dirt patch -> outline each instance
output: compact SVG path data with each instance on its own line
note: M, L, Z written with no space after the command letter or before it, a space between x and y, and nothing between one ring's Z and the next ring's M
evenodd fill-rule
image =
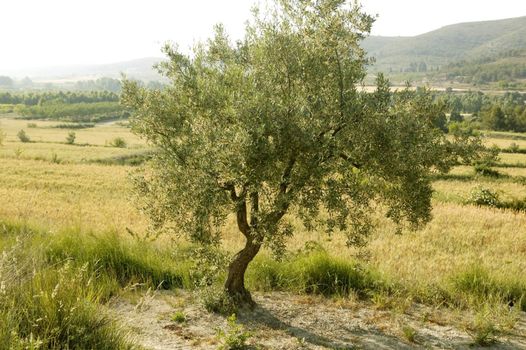
M326 299L321 297L301 296L275 292L253 295L259 306L251 310L241 310L238 314L238 319L252 334L249 343L260 349L408 349L419 348L442 349L474 349L472 339L461 326L464 315L445 310L439 310L420 305L414 305L402 311L381 310L368 303ZM227 329L225 317L206 312L192 294L187 292L156 292L118 298L111 306L124 327L128 329L136 342L147 349L216 349L219 344L217 336L218 329ZM522 313L515 329L489 348L508 349L526 349L526 314ZM173 320L176 313L184 315L186 320Z

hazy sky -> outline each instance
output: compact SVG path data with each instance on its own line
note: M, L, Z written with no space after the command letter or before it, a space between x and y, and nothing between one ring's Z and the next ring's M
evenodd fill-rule
M255 0L40 0L2 0L0 22L0 73L14 69L69 64L107 63L149 56L161 56L160 47L167 40L179 43L185 49L196 40L207 38L214 23L222 22L235 39L241 36L244 22L250 15L250 8ZM526 16L526 0L360 0L366 12L379 15L372 34L396 36L417 35L446 25L461 22Z

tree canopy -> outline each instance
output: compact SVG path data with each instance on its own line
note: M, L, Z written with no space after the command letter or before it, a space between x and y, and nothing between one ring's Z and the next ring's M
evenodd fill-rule
M225 286L226 291L240 300L251 300L244 286L244 272L263 244L281 252L286 238L295 233L285 214L299 217L307 229L343 232L350 245L363 244L374 226L372 213L382 211L397 224L418 227L431 219L431 172L446 171L462 157L467 162L482 150L479 141L466 137L447 138L437 125L443 116L442 106L432 103L432 96L426 91L413 92L408 89L398 93L391 92L388 81L379 75L375 92L367 93L358 88L365 76L366 55L359 43L369 33L373 20L356 4L349 4L342 0L279 0L270 10L255 12L242 40L232 44L222 26L216 26L214 38L196 46L191 55L185 55L171 45L164 48L169 60L158 67L171 83L162 90L148 90L131 81L124 82L122 101L135 111L131 120L133 131L144 137L159 150L146 169L135 180L143 210L149 214L156 229L165 229L187 235L194 241L209 244L218 243L228 214L236 215L239 232L245 237L246 245L231 261Z

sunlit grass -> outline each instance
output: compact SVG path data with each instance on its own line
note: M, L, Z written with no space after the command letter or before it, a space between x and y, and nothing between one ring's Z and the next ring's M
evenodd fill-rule
M524 165L525 168L526 166L526 154L514 153L500 153L499 156L499 163L518 165Z
M494 145L495 145L500 148L509 148L512 144L516 144L517 145L522 149L526 148L526 140L522 139L514 140L515 139L511 139L488 137L490 138L484 138L483 140L485 145L490 147Z
M507 210L483 208L464 204L473 189L482 186L495 190L502 200L526 198L526 184L519 178L526 175L526 169L510 167L495 167L503 176L497 178L478 176L470 166L454 167L450 175L434 181L433 220L421 230L397 235L393 223L377 215L378 229L365 250L348 248L342 235L335 234L330 236L318 230L307 232L292 214L289 218L298 231L288 242L289 252L285 257L297 259L285 261L282 265L271 261L269 251L265 249L250 274L252 287L262 289L272 288L271 282L278 288L296 292L308 292L311 284L308 276L330 271L341 286L336 285L334 293L348 292L348 285L376 292L385 283L395 282L419 300L436 297L443 301L466 298L488 285L493 293L520 295L526 284L526 213ZM123 156L147 149L139 144L127 149L103 147L104 142L130 130L117 126L104 126L90 134L90 129L76 130L77 135L83 133L101 146L85 147L47 142L66 135L66 129L41 129L47 122L35 121L39 127L25 130L46 139L44 143L22 143L13 138L13 132L26 121L11 121L9 141L0 148L0 220L33 225L52 232L71 232L72 236L49 236L48 245L54 262L72 258L84 261L96 260L116 270L118 275L126 275L130 270L125 266L147 272L150 267L162 272L163 265L149 253L139 260L141 249L130 250L131 257L119 255L123 249L113 246L131 241L127 230L143 235L149 222L130 200L131 185L127 178L134 167L85 164L94 160ZM232 215L223 231L223 248L232 254L245 243ZM309 241L316 242L330 257L297 255ZM501 163L526 163L526 154L501 154ZM467 283L465 279L477 272L487 279L481 287ZM90 232L115 232L115 241L92 238ZM172 247L172 237L162 235L156 244ZM365 275L353 275L356 266L366 266ZM163 252L162 259L173 265L173 255ZM307 270L315 262L320 262L320 269ZM358 256L367 258L358 265L354 264ZM370 275L379 280L377 285L370 281ZM159 273L156 282L165 279ZM324 293L320 286L314 286L319 292ZM54 153L60 161L54 163ZM487 295L481 295L477 300L483 300ZM345 284L340 278L349 278ZM299 273L301 278L291 279ZM472 270L475 265L481 270Z
M130 184L127 180L128 174L131 168L124 166L108 166L89 164L56 164L43 161L21 160L0 161L0 197L3 201L0 205L0 218L41 225L46 228L53 229L68 227L73 227L81 231L102 230L109 229L124 232L128 226L140 231L146 228L146 219L139 212L130 200Z
M3 147L0 147L0 159L7 161L10 159L43 160L50 162L69 163L83 163L128 156L145 152L146 148L142 147L128 148L122 148L99 146L86 146L70 145L59 143L36 143L6 142Z
M526 184L513 181L507 178L501 180L490 177L485 177L479 176L462 180L457 180L451 179L434 181L433 186L435 191L434 198L439 201L462 203L468 200L472 191L480 187L484 187L489 188L497 192L502 200L522 199L526 197Z
M37 142L45 142L64 143L70 130L52 127L65 122L32 120L31 121L12 118L14 117L0 117L0 124L7 136L7 141L14 142L19 142L17 134L20 130L24 129L32 141ZM128 128L119 125L113 122L101 123L92 128L78 129L73 130L76 135L75 143L82 144L98 145L100 146L109 145L114 138L119 137L123 138L127 143L129 147L143 146L144 142L138 137L130 132ZM27 124L36 124L36 128L29 128Z

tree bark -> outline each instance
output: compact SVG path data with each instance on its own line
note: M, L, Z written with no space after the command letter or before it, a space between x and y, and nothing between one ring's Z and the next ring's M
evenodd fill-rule
M257 254L261 247L261 243L254 243L251 238L247 237L247 241L245 247L237 253L228 268L228 276L225 285L225 289L228 295L238 304L248 304L253 305L254 303L249 292L245 287L244 279L246 270L249 264Z

